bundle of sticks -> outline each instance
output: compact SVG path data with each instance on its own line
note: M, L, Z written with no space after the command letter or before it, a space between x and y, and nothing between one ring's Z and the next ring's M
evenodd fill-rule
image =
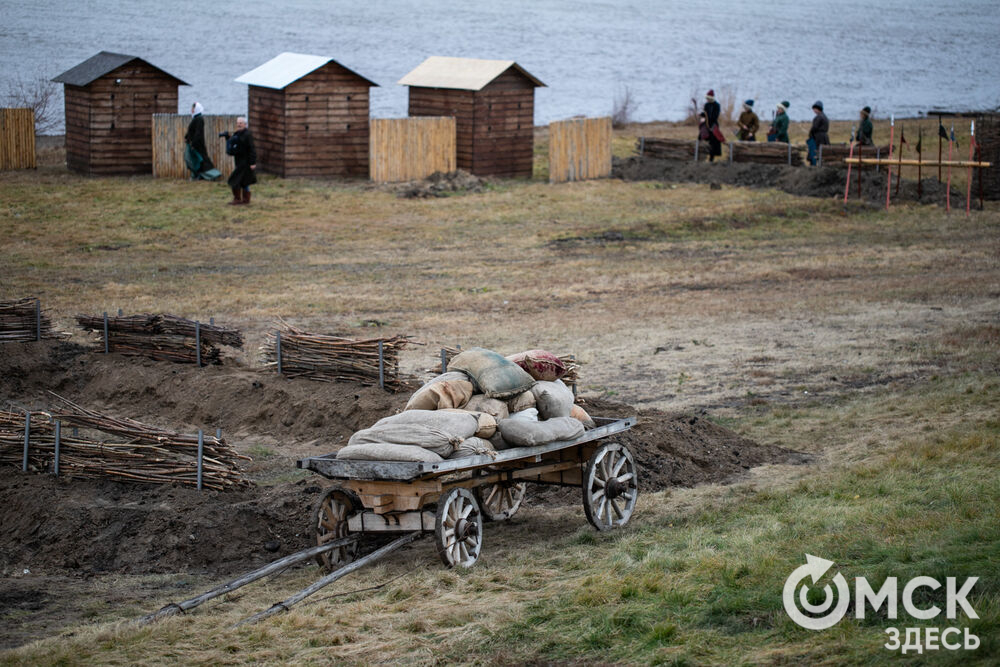
M804 162L798 145L791 145L791 162L789 162L789 144L781 142L739 142L731 145L733 152L733 162L748 162L766 164L790 164L794 166L801 166Z
M238 348L243 346L243 334L235 329L196 322L168 314L141 314L129 316L107 316L108 350L128 355L145 356L158 360L188 363L196 363L199 357L196 342L200 335L201 363L219 363L220 353L217 344ZM76 315L76 320L81 328L99 333L103 346L104 322L103 316Z
M399 371L399 353L411 342L409 337L403 336L357 340L330 334L318 334L306 332L281 321L280 337L281 373L289 377L297 377L323 381L352 381L367 385L377 384L379 380L379 343L382 343L382 372L384 387L396 392L403 384ZM278 360L277 332L269 332L261 349L266 367L277 367Z
M28 468L37 472L53 472L55 461L55 421L61 422L59 470L61 476L90 479L112 479L135 483L197 485L197 436L167 431L131 420L109 417L83 408L57 396L64 404L63 411L30 413ZM206 434L203 438L202 487L221 491L245 488L251 484L240 469L238 461L251 459L238 453L224 439ZM22 466L26 415L13 412L0 412L0 464ZM72 435L73 427L86 431L86 435ZM106 440L107 434L115 438Z
M648 137L640 137L636 143L636 150L640 155L647 156L651 158L678 161L692 161L695 156L695 140L689 140ZM699 141L698 156L707 156L709 149L708 141Z
M37 302L35 298L28 297L16 300L6 301L0 301L0 342L32 341L38 339L40 333L40 338L61 338L68 337L68 333L53 330L51 319L43 311L37 312Z
M851 156L851 149L849 144L833 144L822 146L822 161L823 165L843 163L844 159ZM887 144L886 146L865 146L861 147L861 155L864 157L888 157L889 153L889 148ZM859 147L855 146L853 150L853 157L859 157Z

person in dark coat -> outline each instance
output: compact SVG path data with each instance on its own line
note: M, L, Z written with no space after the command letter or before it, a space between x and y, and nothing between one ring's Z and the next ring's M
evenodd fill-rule
M204 134L204 128L203 107L200 102L195 102L192 106L191 113L192 117L187 129L184 139L187 145L200 156L201 161L200 165L192 176L192 180L197 179L199 174L214 169L214 165L208 155Z
M860 113L860 122L856 139L860 144L866 146L873 145L873 124L870 118L871 112L871 107L865 106Z
M708 138L709 146L709 162L714 161L715 156L721 156L721 142L718 135L722 133L717 130L721 111L721 107L714 97L714 89L710 89L706 95L706 101L703 108L706 118L707 127L709 134Z
M257 156L252 135L248 129L246 118L238 117L236 123L236 131L231 135L227 132L220 134L227 139L226 152L234 157L235 167L228 181L233 193L234 199L228 204L233 205L249 204L251 200L250 186L257 182L255 174Z
M815 166L817 162L819 150L818 147L822 145L829 145L830 143L828 134L829 130L829 122L823 111L823 103L817 100L812 107L815 115L810 130L807 142L809 164Z
M737 136L740 141L756 141L755 137L760 125L758 115L753 111L754 99L747 99L743 105L743 110L740 115L738 121L738 128Z
M788 101L781 101L776 108L776 115L773 120L771 127L768 133L768 141L771 142L775 141L780 142L789 143L789 137L788 133L789 123L789 118L786 112L790 105Z

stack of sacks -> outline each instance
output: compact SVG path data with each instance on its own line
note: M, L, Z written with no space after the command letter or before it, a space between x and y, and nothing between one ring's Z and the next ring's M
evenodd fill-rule
M337 456L342 459L350 459L430 462L481 455L495 456L497 450L520 446L531 446L575 438L594 425L584 410L575 404L572 392L558 378L567 371L559 358L542 350L534 350L507 357L483 348L472 348L455 356L447 372L432 379L412 395L402 413L382 419L370 428L355 433Z

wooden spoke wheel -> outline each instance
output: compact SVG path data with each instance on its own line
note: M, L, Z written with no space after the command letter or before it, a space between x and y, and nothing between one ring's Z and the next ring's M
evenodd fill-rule
M488 521L501 521L511 518L518 510L526 495L527 488L525 483L500 482L495 484L475 487L474 491L484 517Z
M316 505L313 522L318 546L335 539L345 537L349 534L348 517L361 508L360 501L354 493L339 486L334 486L327 490ZM354 560L358 550L358 541L348 545L329 550L315 556L317 563L329 572Z
M627 524L634 510L638 494L637 470L633 455L627 447L618 443L609 443L603 445L596 450L587 463L583 486L583 503L586 515L591 524L600 531L621 527Z
M471 492L463 488L454 488L443 495L438 502L435 529L435 537L438 554L444 564L450 567L458 566L471 567L478 559L482 545L482 529L483 517L478 503Z

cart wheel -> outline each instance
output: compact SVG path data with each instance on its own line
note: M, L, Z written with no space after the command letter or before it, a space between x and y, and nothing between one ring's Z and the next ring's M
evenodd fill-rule
M627 447L618 443L608 443L598 448L588 461L583 486L583 503L586 515L591 524L600 531L604 531L623 526L627 524L633 512L638 494L637 471L633 456Z
M526 495L526 483L499 483L475 487L474 492L482 511L484 518L488 521L501 521L511 518L518 510Z
M314 513L314 526L318 545L322 545L331 540L347 536L349 532L347 519L351 514L361 508L360 501L354 493L339 486L334 486L327 490L318 503ZM332 571L337 568L353 561L358 551L358 541L351 544L324 552L315 556L317 563L328 571Z
M482 545L482 514L474 495L464 488L454 488L443 495L438 502L435 529L436 546L440 558L445 565L451 567L458 565L469 568L477 561Z

